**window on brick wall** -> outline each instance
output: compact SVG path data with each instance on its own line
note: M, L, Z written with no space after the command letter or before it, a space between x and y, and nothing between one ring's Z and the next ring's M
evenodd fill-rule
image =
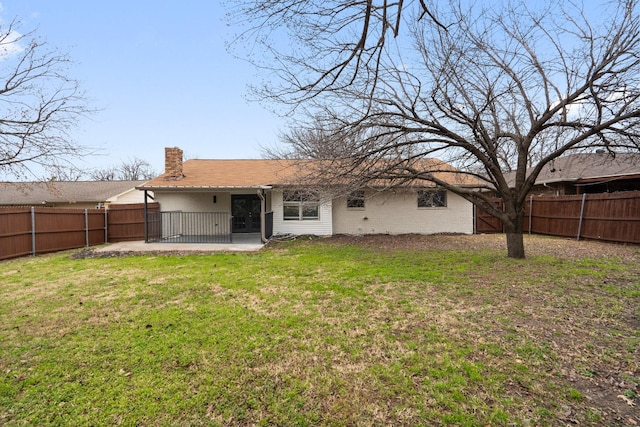
M358 190L358 191L351 192L347 198L347 209L365 209L365 194L364 190Z
M428 208L447 207L446 190L419 190L417 193L417 202L418 208Z

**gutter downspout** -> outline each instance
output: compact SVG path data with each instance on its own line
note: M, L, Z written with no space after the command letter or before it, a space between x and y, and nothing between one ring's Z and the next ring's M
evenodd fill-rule
M264 189L257 190L257 194L260 199L261 203L260 216L260 235L262 243L268 243L265 235L265 218L266 204L266 200L264 194Z

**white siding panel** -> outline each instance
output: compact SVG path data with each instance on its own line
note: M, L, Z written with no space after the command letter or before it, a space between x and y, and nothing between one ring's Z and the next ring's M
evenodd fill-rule
M132 190L125 192L121 194L116 197L111 198L107 201L113 204L131 204L144 203L144 192L141 190L132 189Z
M165 192L155 191L155 201L160 204L161 211L205 212L231 212L231 194L223 192ZM213 203L213 196L216 195L216 203Z
M271 204L273 212L273 231L274 235L281 234L308 235L328 236L333 234L332 225L332 202L329 200L322 200L320 204L319 220L294 221L290 220L285 221L283 218L283 193L279 190L273 190L271 194Z
M335 199L333 205L333 232L337 234L409 234L462 233L473 234L473 209L471 203L451 192L447 192L447 207L439 208L417 208L417 196L415 191L401 190L393 192L381 193L365 198L365 209L347 209L346 198Z

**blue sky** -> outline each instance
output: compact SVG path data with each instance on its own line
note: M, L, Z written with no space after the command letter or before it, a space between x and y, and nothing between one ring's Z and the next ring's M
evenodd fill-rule
M224 22L224 10L218 1L158 1L114 0L106 2L61 0L2 0L0 18L5 23L17 17L21 22L21 33L33 29L49 44L68 54L75 63L69 74L80 81L91 100L90 106L101 110L79 124L74 137L80 144L98 148L102 155L87 158L79 166L83 168L99 168L118 165L133 158L146 159L159 173L164 168L164 146L180 146L188 157L209 158L260 158L262 153L261 147L274 145L285 122L257 104L247 102L247 84L257 80L257 71L248 64L231 56L224 47L231 31Z

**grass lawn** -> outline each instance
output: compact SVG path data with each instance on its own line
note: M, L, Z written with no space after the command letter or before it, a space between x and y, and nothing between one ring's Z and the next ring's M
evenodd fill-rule
M12 426L51 425L197 426L296 425L364 426L373 425L537 426L542 425L640 425L640 249L626 248L627 256L607 255L607 244L585 253L530 251L528 260L509 260L504 250L484 247L479 236L450 236L458 245L433 249L366 244L366 239L315 239L274 244L255 254L159 255L74 259L71 252L0 262L0 424ZM577 242L527 236L526 247L576 246Z

